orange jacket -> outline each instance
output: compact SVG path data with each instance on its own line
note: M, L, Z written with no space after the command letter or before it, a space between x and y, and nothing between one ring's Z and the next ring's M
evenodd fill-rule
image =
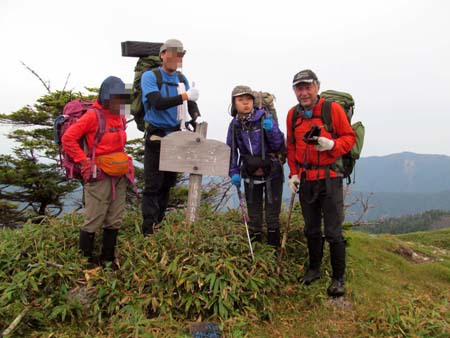
M89 151L93 149L94 139L97 129L98 124L96 112L93 110L88 110L80 119L67 129L62 138L62 144L65 152L77 163L86 159L87 155L77 142L85 135ZM127 139L126 133L124 129L126 123L125 119L122 115L112 114L96 101L92 106L99 110L104 114L106 122L105 132L101 139L96 146L95 157L102 155L109 154L115 152L123 152Z
M331 106L331 115L333 131L337 136L334 140L335 144L332 150L319 152L316 150L314 145L309 145L302 140L305 133L309 131L313 125L317 125L321 127L321 136L333 139L332 135L325 129L321 116L322 105L325 99L321 98L317 104L313 107L313 115L311 119L306 119L302 118L300 113L296 122L295 133L295 143L292 143L292 118L296 107L294 106L289 110L287 118L287 158L290 171L289 177L296 175L300 177L305 168L298 168L303 164L307 164L315 166L322 166L334 163L339 157L350 151L356 141L356 137L343 109L339 104L333 102ZM317 180L317 170L319 170L319 179L325 179L325 169L307 169L306 172L306 180ZM339 176L332 170L330 170L330 178Z

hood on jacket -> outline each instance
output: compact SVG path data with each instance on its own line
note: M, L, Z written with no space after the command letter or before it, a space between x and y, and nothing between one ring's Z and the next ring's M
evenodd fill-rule
M106 102L110 100L111 96L118 96L129 97L130 91L125 88L125 84L120 78L113 76L108 76L102 83L100 87L98 99L99 103L104 106Z

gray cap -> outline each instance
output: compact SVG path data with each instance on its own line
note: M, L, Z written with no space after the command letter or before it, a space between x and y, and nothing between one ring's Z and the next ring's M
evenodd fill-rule
M309 83L318 82L318 79L316 75L312 70L307 69L301 71L296 74L295 75L293 81L293 86L294 86L300 83Z
M181 41L176 39L170 39L161 45L160 50L160 54L168 49L176 49L178 53L179 52L185 53L186 52Z
M235 87L234 87L232 91L232 97L242 96L243 95L247 95L245 94L252 96L254 100L255 98L255 97L254 93L250 87L248 86L243 85L239 85Z

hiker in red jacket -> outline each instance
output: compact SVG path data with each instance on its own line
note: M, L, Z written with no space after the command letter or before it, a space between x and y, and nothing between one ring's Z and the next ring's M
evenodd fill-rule
M110 262L113 269L117 268L114 262L117 237L125 209L127 177L132 177L133 169L130 157L126 154L124 149L127 138L125 130L126 120L121 111L129 95L122 80L114 76L110 76L104 80L100 88L98 99L93 103L93 109L88 110L80 119L67 129L62 138L62 144L66 153L81 165L81 170L84 184L85 221L80 231L79 247L84 256L88 258L90 268L104 262ZM100 260L93 255L95 233L103 226L103 245ZM98 135L101 122L105 127L100 139ZM99 121L96 110L101 113L105 120Z
M334 132L332 136L325 128L321 117L323 104L325 100L318 95L320 84L315 73L310 70L303 70L295 75L293 81L293 89L299 103L289 110L287 118L287 157L290 170L289 187L294 194L299 189L300 201L305 224L304 230L308 248L309 258L309 267L302 279L304 283L308 285L321 277L321 265L324 241L322 235L321 225L323 216L325 238L329 243L331 264L333 272L331 284L327 290L329 296L341 296L345 293L344 284L345 262L345 242L342 231L342 223L344 219L343 200L343 182L342 175L335 171L334 162L341 156L350 151L356 139L345 112L340 105L334 102L331 105L331 117ZM293 118L296 110L298 117L293 127Z

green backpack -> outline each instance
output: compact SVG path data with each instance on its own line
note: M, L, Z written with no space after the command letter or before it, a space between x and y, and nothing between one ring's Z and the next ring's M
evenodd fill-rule
M331 103L334 102L340 104L346 113L347 118L350 123L353 116L355 103L351 94L333 90L328 90L321 93L320 96L325 99L325 101L322 106L321 118L327 131L334 137L339 136L334 133L332 125L331 110ZM332 169L342 174L344 178L347 178L347 182L351 183L351 173L353 172L356 162L360 157L364 141L365 132L365 128L361 121L350 124L355 133L356 137L356 141L351 150L336 160L332 167ZM295 123L299 115L299 109L295 109L292 120L292 135L294 135Z
M144 119L145 112L142 100L141 78L143 73L148 70L152 70L156 76L158 89L161 89L163 82L161 73L158 68L162 64L161 60L159 56L149 56L145 57L140 57L135 67L135 73L133 85L131 95L131 105L130 109L136 123L138 130L145 132L146 127ZM177 71L177 74L180 82L184 82L187 86L187 80L181 72Z

